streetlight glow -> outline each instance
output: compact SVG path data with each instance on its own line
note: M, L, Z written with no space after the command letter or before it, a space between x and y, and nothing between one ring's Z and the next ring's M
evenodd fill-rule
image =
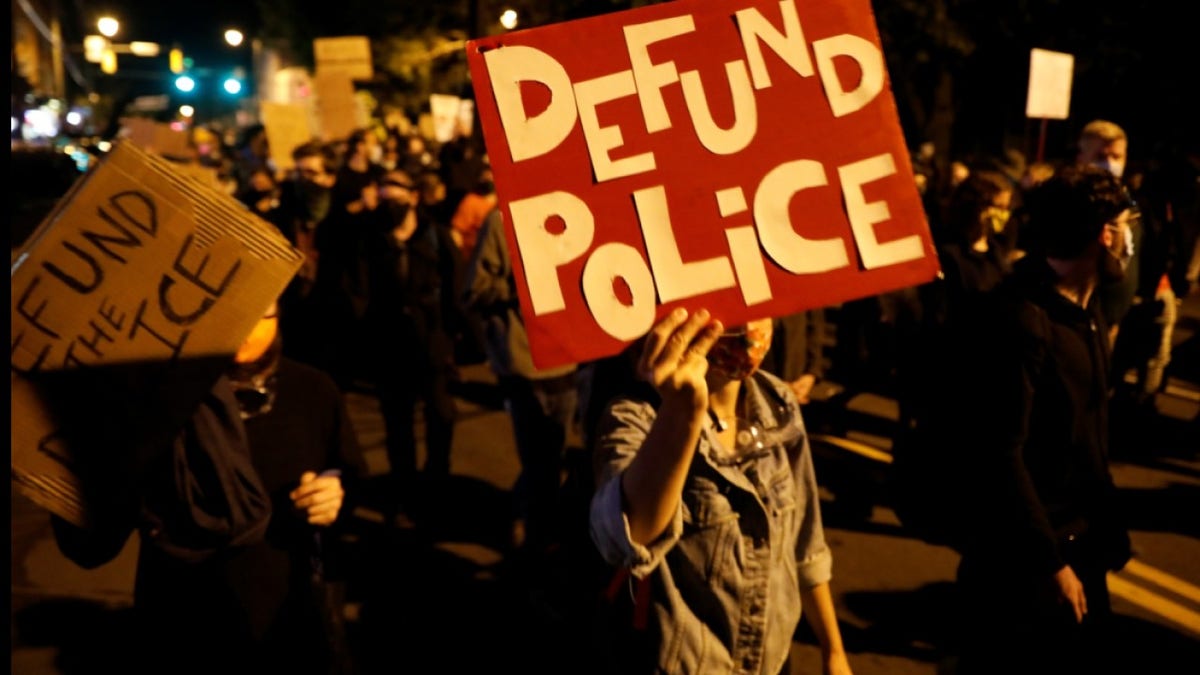
M224 32L224 38L229 45L235 47L241 45L244 39L244 35L241 31L234 29L229 29Z
M184 104L180 106L179 111L180 116L186 118L190 118L194 116L195 110L193 106Z
M241 81L233 77L228 77L223 84L224 90L231 95L235 95L241 92L242 88L242 84Z
M507 9L502 12L499 20L503 27L508 30L512 30L518 24L518 15L516 11L512 9Z
M181 75L175 79L175 85L181 92L190 92L194 90L196 86L196 83L194 79L186 75Z
M119 22L114 18L110 16L101 17L97 22L97 27L101 35L110 38L115 36L119 29Z
M129 43L130 52L135 55L141 57L155 57L159 55L161 48L159 44L152 42L134 41Z

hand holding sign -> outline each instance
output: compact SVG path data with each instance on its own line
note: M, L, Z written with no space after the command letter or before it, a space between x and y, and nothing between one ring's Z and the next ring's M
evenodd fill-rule
M724 329L719 321L710 321L711 317L707 310L702 309L689 316L686 310L677 308L654 327L646 337L638 367L639 374L656 388L665 406L677 406L683 409L691 409L701 416L708 407L708 389L705 377L708 367L706 356Z
M543 368L616 353L676 307L706 307L728 324L827 305L926 281L936 274L937 262L886 77L882 51L868 0L816 0L799 5L792 0L683 0L469 43L468 54L490 155L535 363Z

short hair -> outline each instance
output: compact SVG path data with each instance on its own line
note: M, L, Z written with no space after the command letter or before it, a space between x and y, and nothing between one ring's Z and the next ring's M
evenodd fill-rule
M314 141L310 141L295 147L292 152L292 160L297 161L313 156L320 157L328 167L329 156L325 148L321 143Z
M1104 225L1132 206L1132 201L1121 183L1106 170L1087 165L1066 165L1048 179L1028 192L1025 201L1025 223L1023 227L1028 229L1039 251L1047 257L1066 259L1076 258L1084 252L1089 244L1098 238Z
M1080 133L1079 144L1081 151L1085 144L1096 142L1105 145L1120 140L1127 140L1126 132L1117 124L1108 120L1098 119L1090 122L1084 126Z

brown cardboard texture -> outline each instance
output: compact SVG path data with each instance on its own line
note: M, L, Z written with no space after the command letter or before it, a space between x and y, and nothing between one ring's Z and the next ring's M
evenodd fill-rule
M171 163L122 140L96 169L78 183L16 254L11 271L11 460L15 485L38 504L76 524L86 524L95 481L87 468L112 460L111 465L137 467L130 454L155 452L168 442L230 362L240 344L297 271L303 258L277 231L227 195L191 177Z

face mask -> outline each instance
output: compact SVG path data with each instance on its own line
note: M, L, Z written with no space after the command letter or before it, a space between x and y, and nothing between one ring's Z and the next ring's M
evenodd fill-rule
M1115 177L1119 179L1122 177L1125 166L1125 162L1122 160L1101 160L1094 162L1094 166L1105 170L1112 174Z
M316 222L324 219L328 213L331 202L332 192L329 188L305 181L301 186L301 193L308 220Z
M381 162L383 157L383 150L382 146L376 145L371 148L369 152L369 160L373 163L377 164Z
M710 350L707 357L710 372L730 380L743 380L758 370L770 346L774 325L768 320L748 323L744 328L744 332L736 332L732 331L722 335Z

